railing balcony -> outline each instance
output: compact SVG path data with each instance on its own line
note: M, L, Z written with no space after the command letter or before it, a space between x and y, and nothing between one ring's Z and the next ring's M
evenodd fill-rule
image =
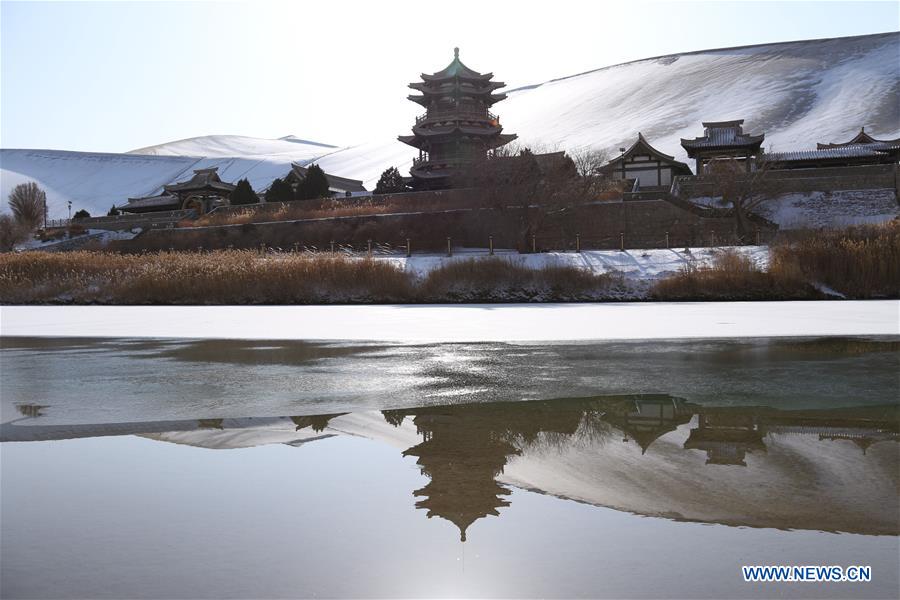
M499 122L499 118L495 115L487 110L446 109L440 110L430 110L427 113L416 118L416 125L429 121L456 120L487 120Z

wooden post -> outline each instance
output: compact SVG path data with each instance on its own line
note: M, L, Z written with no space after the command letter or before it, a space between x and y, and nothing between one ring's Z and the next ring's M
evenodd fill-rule
M330 243L331 254L334 254L335 250L335 242L332 240Z
M446 239L447 239L447 255L448 257L452 256L451 237L448 236Z
M266 248L265 243L261 243L260 246L260 254L263 255L265 254Z
M489 253L490 255L494 255L493 235L489 236Z
M367 253L368 257L372 257L372 240L368 238L367 243Z
M716 240L715 233L713 232L711 232L711 246L714 247L716 246Z
M580 233L576 233L576 252L580 253L581 251Z
M620 251L624 251L625 247L624 238L624 232L620 232Z
M531 247L531 252L534 253L536 252L536 237L533 233L531 238L532 244L531 243L532 249Z
M669 247L670 249L670 244L669 233L667 230L665 233L665 242L667 250Z
M760 245L760 232L759 228L756 228L755 233L756 244L757 246Z
M407 257L411 257L411 249L410 240L408 237L406 240L406 255Z
M293 245L293 250L295 253L299 253L300 245L300 243L299 242L295 242Z

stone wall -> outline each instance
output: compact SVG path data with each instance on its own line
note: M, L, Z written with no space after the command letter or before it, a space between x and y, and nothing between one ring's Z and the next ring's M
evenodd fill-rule
M404 248L408 239L414 251L446 251L448 236L453 247L487 247L492 236L495 248L515 248L529 252L533 243L537 250L555 250L574 249L578 238L583 249L618 249L623 241L626 248L659 248L668 246L675 247L727 244L733 242L734 223L727 211L701 208L676 200L637 200L627 202L617 201L596 203L545 214L534 209L453 209L439 212L322 219L148 231L130 241L114 242L111 247L125 251L178 249L185 250L224 248L257 248L261 245L288 250L297 247L329 251L333 240L337 247L352 247L356 250L365 250L370 239L373 244ZM775 226L759 218L760 242L765 243L775 234Z

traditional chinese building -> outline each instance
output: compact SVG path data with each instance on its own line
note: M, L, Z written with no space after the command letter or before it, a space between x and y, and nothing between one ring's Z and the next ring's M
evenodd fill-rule
M368 193L362 181L341 177L326 173L325 176L328 182L329 188L329 192L332 197L341 197L357 195L364 195ZM284 177L284 181L288 183L296 191L297 186L306 176L307 168L292 162L290 172Z
M841 143L817 143L817 149L786 152L770 153L764 155L769 168L782 169L802 169L828 167L859 166L897 163L900 159L900 139L877 139L871 136L862 128L858 134L848 141Z
M450 186L450 178L454 171L486 156L488 152L514 140L516 135L503 133L498 117L489 111L492 105L506 98L504 93L494 93L506 84L492 80L493 73L482 74L467 67L459 60L459 49L455 48L453 61L440 72L421 75L422 81L409 84L410 88L422 93L407 98L425 107L426 113L417 118L412 130L413 135L399 136L399 140L418 149L419 153L410 170L414 187L418 189L438 189Z
M676 160L671 156L663 153L652 146L640 132L636 141L619 156L602 167L601 172L615 179L630 180L636 180L641 188L654 187L669 187L676 176L688 176L692 175L690 168L686 164Z
M752 169L753 161L761 152L761 146L764 140L765 134L753 135L742 132L744 119L730 121L716 122L702 122L705 129L704 136L691 139L681 139L681 145L686 151L689 157L696 160L696 174L701 175L704 171L706 166L711 160L722 159L729 159L743 161L748 172Z
M163 193L155 196L136 198L129 198L128 203L118 208L124 212L131 213L139 213L188 209L194 209L199 214L204 214L217 206L228 205L231 192L235 189L235 185L222 181L218 175L217 167L194 170L192 178L186 181L165 185Z

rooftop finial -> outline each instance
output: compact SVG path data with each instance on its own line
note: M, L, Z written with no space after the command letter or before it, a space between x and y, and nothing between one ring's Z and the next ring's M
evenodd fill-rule
M454 49L454 58L457 59L458 59L459 55L459 49L460 48L456 47Z

